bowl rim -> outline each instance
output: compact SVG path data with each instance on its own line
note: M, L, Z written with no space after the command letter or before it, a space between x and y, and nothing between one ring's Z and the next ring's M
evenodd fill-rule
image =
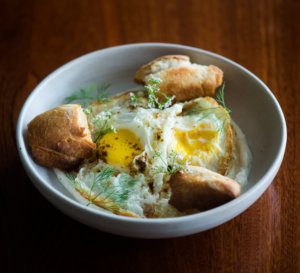
M205 50L190 46L170 43L133 43L129 44L119 45L101 49L85 54L70 61L59 67L46 76L33 90L27 98L22 107L17 121L16 136L18 150L21 161L30 178L36 183L39 183L41 187L52 195L59 199L63 203L67 205L71 205L74 209L101 217L109 218L110 220L123 221L134 223L165 224L173 224L190 221L203 219L221 214L225 211L232 209L238 204L245 201L255 192L264 187L266 183L271 183L275 172L276 173L280 166L284 156L287 138L287 131L285 119L279 103L271 91L260 79L247 69L235 62L218 54ZM256 183L239 197L227 203L212 209L206 211L184 216L164 218L135 218L112 214L105 211L96 210L89 207L85 206L77 201L72 199L53 187L39 174L34 165L35 163L28 160L31 155L27 151L25 145L25 141L23 137L24 116L31 102L39 91L45 85L61 73L84 60L107 51L130 48L134 47L163 47L173 49L184 49L206 54L229 63L238 68L253 78L262 86L264 91L268 95L278 112L281 122L282 129L281 134L281 141L276 156L271 164L270 168L266 172Z

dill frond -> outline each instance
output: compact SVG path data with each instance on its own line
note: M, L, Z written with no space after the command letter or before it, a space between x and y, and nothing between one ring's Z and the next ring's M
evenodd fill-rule
M199 122L211 115L214 115L217 119L221 121L221 123L219 127L218 128L218 132L222 132L224 128L227 124L230 124L230 116L229 116L232 111L228 108L227 108L225 104L224 93L225 83L224 81L219 91L216 95L216 101L218 102L219 106L213 107L207 107L200 102L199 101L197 106L193 106L184 114L189 115L197 115L202 114L201 118L197 121Z
M230 109L226 107L225 103L224 94L225 85L225 81L224 81L217 95L216 96L216 100L227 112L229 115L231 112L231 110Z
M119 180L119 186L114 186L110 180L112 177L115 170L111 167L107 167L99 172L94 174L93 179L91 186L88 191L81 186L80 182L76 181L73 175L69 173L66 174L70 182L73 186L87 197L89 201L87 205L93 204L101 207L112 212L119 212L121 208L120 205L128 200L129 195L133 188L135 184L136 180L129 175L125 174L120 175Z
M66 175L69 181L73 186L74 188L80 192L81 192L87 195L89 193L82 187L81 183L77 182L74 177L71 173L66 173Z
M112 85L110 84L103 84L101 85L97 88L96 84L94 84L89 87L85 87L80 89L79 91L75 91L73 94L65 98L66 103L70 103L76 101L82 101L80 102L85 103L88 101L93 101L108 102L110 101L108 97L107 89Z

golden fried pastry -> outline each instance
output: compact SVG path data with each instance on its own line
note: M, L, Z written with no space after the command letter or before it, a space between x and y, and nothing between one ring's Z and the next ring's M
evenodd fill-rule
M68 170L77 166L83 159L92 155L96 147L91 138L91 135L87 123L87 119L80 105L71 104L67 105L62 105L41 114L34 118L28 125L28 132L29 142L35 162L46 167L53 167Z
M171 177L169 181L172 193L169 203L181 211L196 209L201 210L201 211L211 209L230 201L240 195L241 188L239 183L229 178L204 168L196 166L188 166L187 170L174 173Z
M155 78L161 80L161 82L158 86L162 92L168 96L175 96L174 101L180 102L203 96L213 96L215 93L215 89L222 84L223 76L223 72L217 67L212 65L208 66L204 65L192 64L188 56L180 55L171 55L158 58L143 66L138 70L134 79L136 82L146 84L146 85L151 84L151 79Z

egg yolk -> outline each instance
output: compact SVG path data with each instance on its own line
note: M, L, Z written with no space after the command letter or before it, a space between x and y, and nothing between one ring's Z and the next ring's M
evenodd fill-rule
M132 163L133 159L138 155L142 153L143 147L140 142L140 140L134 133L129 130L125 129L119 129L116 133L112 132L105 134L100 140L98 148L99 154L102 159L107 163L113 165L117 165L124 168L129 168Z
M172 145L175 152L178 152L182 154L184 161L188 160L190 156L195 156L203 160L208 160L215 154L219 153L218 138L218 131L213 128L211 128L206 124L202 124L195 129L188 131L183 131L179 130L175 132Z

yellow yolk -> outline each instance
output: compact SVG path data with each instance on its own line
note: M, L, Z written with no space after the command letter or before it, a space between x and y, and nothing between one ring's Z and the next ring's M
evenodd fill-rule
M195 156L205 161L210 159L211 157L219 152L218 139L218 131L213 128L211 128L206 124L202 124L195 129L188 131L183 131L179 130L175 132L172 145L175 152L178 152L182 154L184 160L188 160L190 156Z
M112 132L105 134L101 139L99 143L98 149L100 157L107 163L113 165L117 165L124 168L129 168L132 162L135 157L143 152L143 148L138 137L134 133L129 130L125 129L119 129L116 133Z

